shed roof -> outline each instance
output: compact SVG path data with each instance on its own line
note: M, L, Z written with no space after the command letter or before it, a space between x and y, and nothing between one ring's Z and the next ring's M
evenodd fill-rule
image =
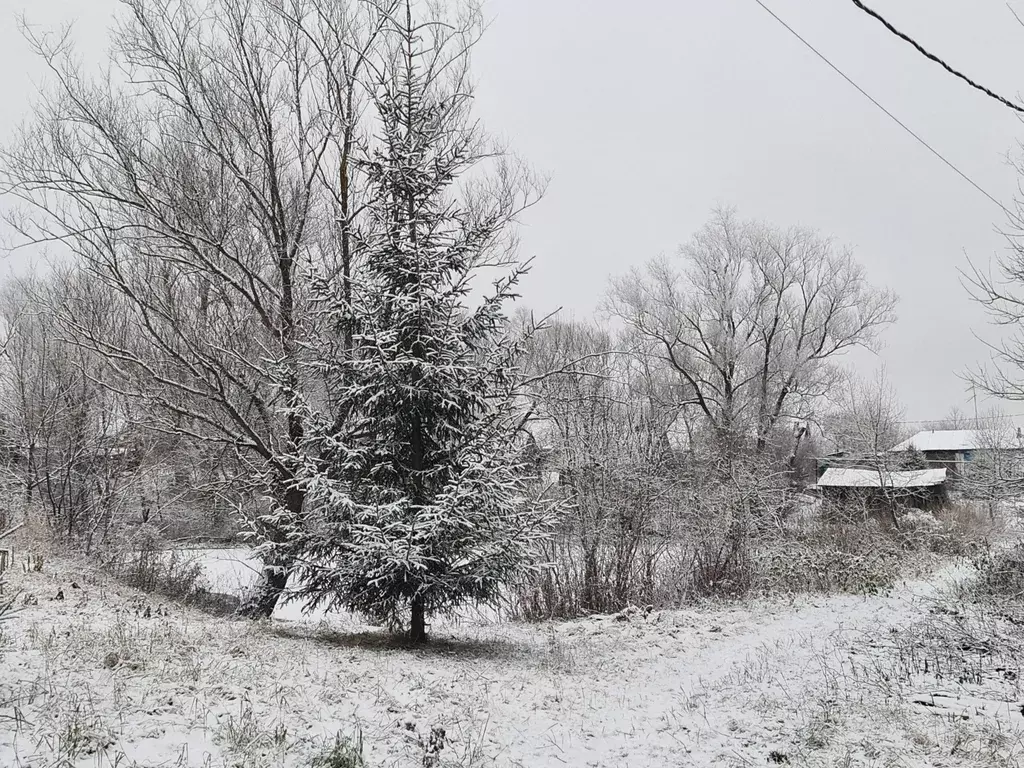
M871 469L828 468L817 482L817 486L842 487L881 488L883 481L886 488L916 488L942 485L947 479L946 468L922 470L882 472Z

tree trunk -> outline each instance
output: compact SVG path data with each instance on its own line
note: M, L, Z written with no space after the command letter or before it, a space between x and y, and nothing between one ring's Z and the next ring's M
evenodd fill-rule
M596 554L597 544L590 545L584 544L584 565L582 605L583 609L589 613L600 613L603 607L599 595L599 572Z
M258 586L251 598L242 604L239 609L240 614L252 620L271 617L287 584L288 574L288 569L285 563L265 563L263 572Z
M897 505L894 499L889 499L888 502L890 517L895 529L900 531L900 526L897 514Z
M274 611L287 585L288 577L295 558L292 554L286 554L264 563L264 567L259 581L251 597L239 607L239 614L252 619L270 618ZM296 488L290 488L285 493L285 503L290 519L295 520L301 514L304 503L304 493ZM267 536L275 540L281 538L273 531L269 531Z
M413 598L411 605L411 618L409 638L412 643L419 644L427 643L425 608L421 597L418 596Z

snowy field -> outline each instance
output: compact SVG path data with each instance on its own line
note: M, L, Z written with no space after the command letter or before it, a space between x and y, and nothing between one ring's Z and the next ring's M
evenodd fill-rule
M765 766L1014 766L1022 763L1021 629L992 613L958 604L950 591L970 570L949 562L926 579L899 585L886 596L802 598L790 601L753 601L698 610L660 611L533 625L468 619L436 630L432 647L411 650L345 615L305 617L290 607L273 621L255 624L209 617L139 594L73 563L52 562L42 574L14 574L12 586L33 597L3 628L0 661L0 767L304 767L338 735L362 737L366 766ZM211 586L228 591L255 576L250 564L229 551L207 552ZM435 764L424 748L431 728L445 728L445 746Z

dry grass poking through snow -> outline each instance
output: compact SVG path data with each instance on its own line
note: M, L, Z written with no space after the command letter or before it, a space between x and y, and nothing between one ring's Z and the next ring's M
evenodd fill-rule
M257 624L220 619L172 606L165 617L158 602L98 575L85 578L70 564L51 563L43 574L17 574L14 586L37 598L3 626L7 643L0 650L0 765L15 768L97 767L336 768L400 766L764 766L1015 766L1021 755L1019 693L1018 646L1011 628L980 603L954 614L940 587L968 570L949 568L930 581L899 585L886 595L838 596L743 602L702 610L626 612L620 615L541 625L475 623L439 629L431 649L410 649L348 619L321 625L281 622ZM51 600L61 588L66 600Z

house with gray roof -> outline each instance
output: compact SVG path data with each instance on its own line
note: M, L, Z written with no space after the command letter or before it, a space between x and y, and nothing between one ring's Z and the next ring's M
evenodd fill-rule
M987 453L997 453L1016 456L1024 455L1024 437L1018 427L1015 432L988 430L927 430L919 432L890 449L890 453L907 453L914 451L919 453L929 469L945 468L952 477L959 477L963 475L968 465L978 457Z

